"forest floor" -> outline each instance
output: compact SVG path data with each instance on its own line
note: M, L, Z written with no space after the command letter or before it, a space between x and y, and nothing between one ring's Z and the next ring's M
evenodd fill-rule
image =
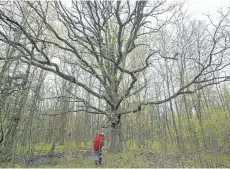
M110 154L104 151L103 156L103 160L102 165L98 167L107 168L204 168L202 167L209 168L230 168L230 156L225 156L224 158L219 156L215 156L211 154L202 154L198 153L194 154L189 154L185 155L181 153L172 154L168 154L157 152L143 151L137 150L139 151L129 151L121 153L115 154ZM51 168L49 167L56 168L88 168L97 167L94 164L93 154L92 150L80 150L70 153L72 154L54 153L53 155L41 154L36 155L28 161L25 161L18 165L10 166L13 167L26 167L33 168L37 167L42 168ZM4 167L9 167L8 165Z

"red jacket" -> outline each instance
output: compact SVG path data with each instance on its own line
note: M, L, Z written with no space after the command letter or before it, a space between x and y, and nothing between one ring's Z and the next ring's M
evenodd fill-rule
M94 150L98 150L101 149L101 145L103 137L103 135L101 134L99 134L95 136L93 142L94 140L93 148Z

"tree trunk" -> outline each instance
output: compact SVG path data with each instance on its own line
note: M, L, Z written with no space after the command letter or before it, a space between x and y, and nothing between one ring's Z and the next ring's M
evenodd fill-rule
M120 125L118 128L113 128L112 126L109 130L109 143L108 152L117 153L117 152L121 152L122 150L122 133Z
M121 116L116 116L118 115L114 116L111 120L111 124L112 124L110 128L109 129L108 135L109 139L109 143L108 152L117 153L117 152L121 152L122 150L122 136L121 123L120 118L121 120Z

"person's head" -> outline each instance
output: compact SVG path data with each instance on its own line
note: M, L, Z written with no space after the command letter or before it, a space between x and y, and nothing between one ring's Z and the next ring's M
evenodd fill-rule
M104 138L104 133L102 133L104 132L100 133Z

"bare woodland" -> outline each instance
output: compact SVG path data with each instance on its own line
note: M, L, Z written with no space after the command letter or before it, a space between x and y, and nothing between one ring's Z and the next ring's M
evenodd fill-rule
M219 18L215 18L207 14L205 21L194 19L187 13L183 3L173 3L163 0L153 1L74 1L70 4L58 1L0 1L0 8L0 164L13 167L22 166L30 167L36 164L33 160L42 155L54 156L62 152L63 163L67 163L74 159L81 158L87 158L87 153L91 151L93 138L96 133L103 131L106 136L106 144L104 149L105 153L118 154L131 152L131 154L148 155L149 166L140 163L139 167L187 167L183 162L178 166L168 166L162 162L157 165L150 153L166 157L171 154L178 154L185 158L194 157L195 167L230 167L230 122L230 94L229 87L230 73L229 69L230 59L230 8L225 8L216 12ZM121 167L135 167L139 165L125 166L126 161ZM108 162L108 167L115 167Z

